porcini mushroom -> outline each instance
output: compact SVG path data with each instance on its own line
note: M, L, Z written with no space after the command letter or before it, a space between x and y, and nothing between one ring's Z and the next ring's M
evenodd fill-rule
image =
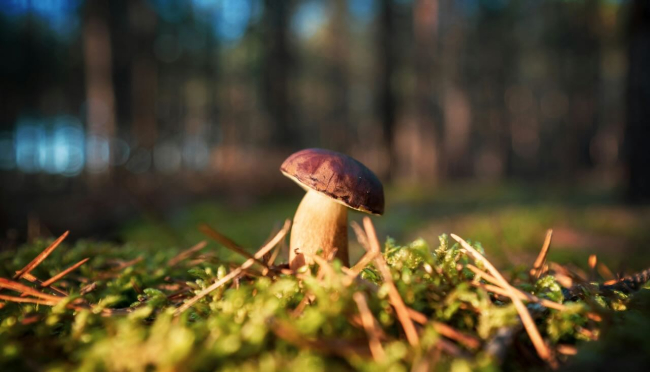
M344 265L349 266L347 231L347 208L371 214L380 215L384 213L384 199L383 186L373 172L356 160L343 154L328 150L312 148L294 153L283 162L280 171L307 191L295 214L290 240L290 268L295 269L312 262L308 255L315 255L319 249L323 250L324 256L328 257L332 251L336 248L336 258L340 259Z

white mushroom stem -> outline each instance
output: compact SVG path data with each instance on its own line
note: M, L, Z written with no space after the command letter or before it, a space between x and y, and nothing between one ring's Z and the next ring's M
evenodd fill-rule
M347 230L347 207L320 193L309 190L302 200L295 214L290 240L290 265L291 269L297 269L306 264L311 264L312 260L301 253L305 252L314 255L321 249L324 257L328 257L332 249L337 249L336 258L340 259L345 266L349 266Z

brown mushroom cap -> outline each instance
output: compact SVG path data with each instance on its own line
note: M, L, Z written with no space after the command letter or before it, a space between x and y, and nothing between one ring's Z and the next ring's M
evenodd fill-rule
M380 215L384 213L384 197L383 186L374 173L356 160L346 155L332 151L321 149L313 148L299 151L288 157L282 164L280 169L283 174L293 180L306 190L310 189L325 195L350 208L368 213Z

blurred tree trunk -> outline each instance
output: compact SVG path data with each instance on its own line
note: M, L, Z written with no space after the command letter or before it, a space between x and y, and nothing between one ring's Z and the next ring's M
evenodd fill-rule
M348 65L349 57L349 49L348 40L350 36L348 26L347 2L343 0L335 0L331 3L333 8L328 30L327 49L328 62L326 75L328 88L331 98L332 106L327 109L328 114L325 119L321 122L324 126L320 133L330 133L324 139L327 147L337 151L348 152L349 132L354 129L350 128L349 104L349 83L348 79L349 73Z
M590 149L597 130L595 110L599 94L599 75L601 67L600 48L601 41L595 33L593 25L598 24L600 0L590 0L581 3L575 8L560 8L556 11L565 14L556 21L555 41L552 46L558 58L556 62L563 72L559 79L556 96L564 98L559 100L560 105L554 105L565 108L557 113L557 127L549 137L556 149L553 153L555 166L550 170L565 178L590 169L593 165Z
M115 102L115 107L116 133L120 135L127 131L129 127L128 125L131 120L132 111L131 98L132 94L131 89L132 82L131 63L131 53L134 48L132 37L133 33L129 23L129 0L111 0L109 3L109 15L108 20L109 32L111 36L111 49L120 52L113 54L112 67L112 80L114 88Z
M441 145L443 122L443 117L440 105L440 82L438 56L438 34L439 4L438 0L416 0L413 9L415 48L415 114L416 118L415 131L415 140L419 142L415 145L411 161L413 163L416 179L425 182L437 182L442 174L440 167L440 158L442 154Z
M263 39L264 57L262 64L263 72L263 96L267 111L270 116L272 130L269 143L275 144L281 147L299 147L300 139L293 130L294 125L290 93L290 81L293 62L289 45L289 30L291 10L291 1L281 1L265 0L265 25L263 34L267 36Z
M389 160L387 178L391 179L395 174L397 162L395 142L396 100L392 84L395 68L396 53L394 46L394 34L393 7L392 0L381 0L377 44L379 67L378 76L379 80L378 99L378 106L377 111L380 116L384 144Z
M440 39L440 57L442 86L441 98L444 109L444 135L441 139L443 145L445 178L461 178L471 176L471 158L469 154L469 147L471 131L472 108L469 101L466 77L462 70L465 63L463 56L462 49L466 42L466 26L464 20L464 11L455 6L454 0L441 0L440 2L447 19L447 29Z
M505 175L513 175L513 153L511 124L516 124L506 105L506 92L516 81L516 65L518 50L513 30L515 17L512 7L516 7L512 2L511 5L497 11L486 7L482 8L465 46L470 59L464 75L471 83L471 99L474 112L479 113L472 119L471 144L473 176L485 179L498 180Z
M207 26L203 29L207 39L207 45L205 53L205 70L207 89L206 88L207 93L206 102L207 106L205 109L207 117L207 122L210 128L205 128L208 133L213 137L220 139L218 101L217 93L219 73L219 58L218 60L219 43L217 39Z
M83 29L83 39L86 91L87 117L87 131L89 135L105 139L111 138L115 132L115 113L114 92L112 80L112 61L111 38L106 20L109 9L108 0L98 0L87 3ZM91 167L96 166L100 169L104 166L105 159L101 159L102 155L96 148L90 148L87 152L87 160ZM108 175L108 167L104 173ZM96 174L92 178L101 177Z
M137 24L131 24L132 51L130 64L131 74L131 106L133 134L138 146L152 151L156 143L158 134L158 122L156 116L156 101L158 97L158 68L156 59L153 53L153 46L156 36L157 14L143 1L129 2L129 12L133 13L130 18L137 19Z
M591 153L592 142L598 130L598 123L595 109L598 103L601 65L601 45L602 41L593 29L593 25L597 23L600 16L599 9L601 5L599 0L591 0L586 3L580 25L581 29L575 51L578 56L576 76L571 77L576 87L570 99L571 110L568 114L568 118L575 127L575 142L570 146L575 150L568 155L577 161L574 171L583 171L594 167L594 163Z
M646 0L637 0L632 3L630 14L629 57L627 96L627 124L626 131L627 161L629 176L627 194L630 201L635 202L641 201L646 202L650 201L650 150L647 146L650 142L650 74L648 70L650 65L650 2Z

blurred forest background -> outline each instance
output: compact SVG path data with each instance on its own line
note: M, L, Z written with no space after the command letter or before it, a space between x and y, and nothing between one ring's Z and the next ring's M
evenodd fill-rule
M413 202L401 212L401 227L417 207L427 208L427 202L455 200L455 185L474 184L475 200L492 200L476 187L508 198L540 199L547 190L570 189L571 201L602 189L606 200L646 201L650 195L650 45L650 1L641 0L284 0L1 0L0 5L0 204L0 227L4 240L18 241L50 231L73 230L83 236L102 236L136 214L156 224L166 224L164 215L195 201L215 197L237 207L255 204L257 200L293 192L291 208L280 209L290 217L300 191L277 171L285 156L304 147L323 147L351 154L374 170L393 192L395 204L404 198ZM458 205L432 205L442 213L452 213ZM515 183L525 188L497 188Z

